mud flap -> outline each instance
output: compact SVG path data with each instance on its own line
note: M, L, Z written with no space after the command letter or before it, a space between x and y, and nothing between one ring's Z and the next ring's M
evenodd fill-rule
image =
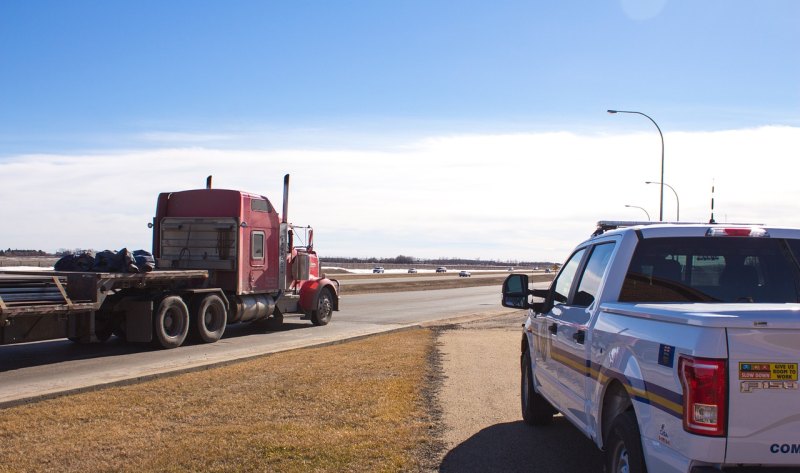
M153 335L153 302L148 300L142 300L126 299L115 308L125 312L125 334L128 342L151 342Z

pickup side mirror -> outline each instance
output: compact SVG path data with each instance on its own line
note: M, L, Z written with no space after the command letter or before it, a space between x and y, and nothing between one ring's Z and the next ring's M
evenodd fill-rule
M528 296L532 293L528 288L528 276L524 274L511 274L505 280L502 289L502 306L517 309L529 309L531 306L528 301Z
M532 309L537 313L544 312L545 302L530 302L529 297L531 296L547 300L549 293L549 289L529 289L529 280L527 275L523 274L514 274L507 277L503 284L501 304L505 307L520 309Z

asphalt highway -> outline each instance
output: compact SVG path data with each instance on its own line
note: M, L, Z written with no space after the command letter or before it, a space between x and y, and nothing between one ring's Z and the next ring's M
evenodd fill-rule
M423 274L412 274L408 275L402 274L385 274L367 275L367 277L360 275L353 277L343 277L335 275L330 275L330 277L338 279L343 287L362 284L410 282L416 282L425 281L429 282L440 281L447 279L466 279L466 277L460 277L456 271L443 274L433 274L429 273ZM475 279L483 279L496 278L499 276L504 277L510 273L496 272L472 272L470 278Z

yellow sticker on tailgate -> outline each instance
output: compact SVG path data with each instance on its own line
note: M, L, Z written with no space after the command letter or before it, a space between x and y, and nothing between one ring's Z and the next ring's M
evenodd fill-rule
M761 362L739 362L739 380L769 380L798 381L798 363L783 363Z

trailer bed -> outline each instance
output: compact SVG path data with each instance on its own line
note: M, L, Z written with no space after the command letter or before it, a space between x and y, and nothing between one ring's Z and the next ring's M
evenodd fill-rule
M184 282L188 285L201 285L208 277L208 272L204 270L159 270L142 273L77 272L59 271L26 271L4 270L0 272L0 326L9 318L28 315L65 314L93 311L98 309L107 295L122 289L150 287L160 285Z

